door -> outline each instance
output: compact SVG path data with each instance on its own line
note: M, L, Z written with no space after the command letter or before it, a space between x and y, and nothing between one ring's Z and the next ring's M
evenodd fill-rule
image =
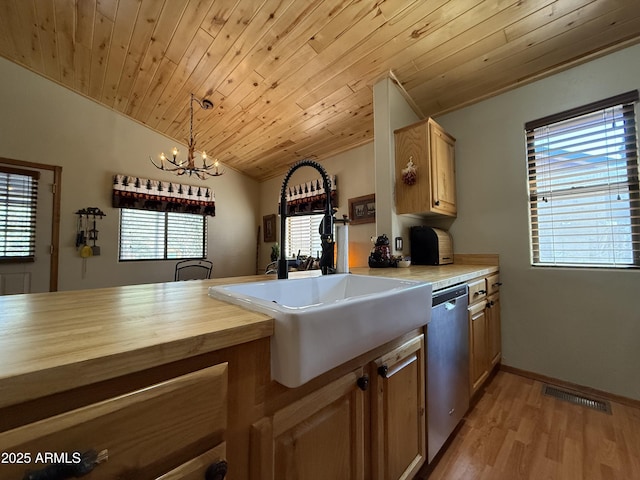
M442 214L455 216L457 212L456 199L455 164L455 146L454 139L445 132L439 125L430 120L429 125L431 171L432 211L442 213Z
M253 425L251 444L251 480L325 480L329 479L352 480L364 480L364 393L358 385L358 379L363 377L363 370L359 369L336 380Z
M372 462L373 478L377 480L390 480L411 479L424 463L426 456L425 380L424 336L420 335L374 361L377 374L373 376L372 387Z
M487 321L489 344L489 356L491 368L501 361L501 330L500 307L500 298L499 293L495 293L487 298Z
M481 302L468 307L469 318L470 366L470 382L471 396L475 393L488 376L489 371L488 356L488 341L487 322L486 307L485 302Z
M52 252L54 221L54 185L56 181L54 170L35 168L28 164L24 166L20 163L14 164L5 163L4 159L0 159L0 169L4 167L15 172L34 172L38 176L37 183L37 196L34 261L20 262L0 263L0 295L47 292L53 290L51 283ZM0 217L0 222L4 221Z

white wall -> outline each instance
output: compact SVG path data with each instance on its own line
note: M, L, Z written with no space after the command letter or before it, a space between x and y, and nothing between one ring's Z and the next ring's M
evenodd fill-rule
M348 199L375 193L374 176L374 159L373 142L361 146L339 154L319 162L326 170L329 175L336 175L337 179L338 201L338 209L335 216L339 219L344 215L348 215ZM349 259L350 267L366 266L371 246L370 239L375 233L375 223L349 226ZM261 183L260 194L260 220L263 215L278 214L278 203L284 174ZM297 185L310 180L320 178L319 174L315 169L304 167L294 172L288 185ZM270 261L269 257L273 243L262 243L263 236L261 232L261 248L260 259L262 270ZM279 238L280 230L279 215L276 219L277 237Z
M60 290L91 288L127 284L172 281L175 261L119 263L117 258L118 242L118 210L111 207L112 175L118 173L163 180L177 179L171 174L157 170L149 163L149 156L172 149L175 142L127 118L12 63L0 58L0 157L63 166L61 203L59 285ZM211 186L216 194L216 217L209 217L208 257L214 262L214 276L219 277L250 274L255 272L255 229L258 206L258 183L228 168L225 175L205 181L182 178L181 183ZM108 215L98 225L101 256L88 259L86 278L82 278L82 262L75 247L76 211L84 207L98 207ZM186 146L179 147L185 155ZM184 106L188 109L188 97Z
M376 223L377 235L385 234L389 237L393 254L406 256L410 255L410 227L418 225L428 225L448 230L453 220L448 218L418 214L397 214L395 207L395 138L394 131L405 126L413 124L421 120L406 100L397 85L389 78L385 78L374 84L374 135L376 171L376 192L377 212ZM402 237L404 246L402 251L394 251L396 237Z
M524 128L525 122L640 87L640 46L635 46L436 119L457 139L456 150L458 216L451 229L457 253L499 253L503 285L503 360L505 364L635 399L640 399L640 270L537 268L530 267L527 182Z

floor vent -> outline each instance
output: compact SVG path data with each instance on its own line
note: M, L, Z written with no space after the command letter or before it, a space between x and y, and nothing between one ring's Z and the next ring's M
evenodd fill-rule
M599 411L609 414L612 414L611 410L611 406L609 402L584 396L575 392L558 388L550 385L545 384L543 387L543 394L552 397L575 404L580 405Z

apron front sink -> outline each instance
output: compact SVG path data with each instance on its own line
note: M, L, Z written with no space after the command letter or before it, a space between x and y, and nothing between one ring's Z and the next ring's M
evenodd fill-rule
M297 387L325 372L429 322L430 318L432 289L431 284L423 282L348 274L339 274L308 278L276 280L209 287L209 296L242 306L250 310L266 314L274 319L274 334L271 339L271 378L290 388Z

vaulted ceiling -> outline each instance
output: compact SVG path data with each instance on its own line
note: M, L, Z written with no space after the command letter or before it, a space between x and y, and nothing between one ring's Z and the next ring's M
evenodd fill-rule
M321 159L373 140L373 83L390 74L406 91L415 109L425 117L447 112L640 41L640 5L636 0L131 0L0 0L0 55L185 144L189 131L189 93L213 101L213 110L194 110L197 148L217 157L222 163L260 180L280 174L299 158L313 157Z

